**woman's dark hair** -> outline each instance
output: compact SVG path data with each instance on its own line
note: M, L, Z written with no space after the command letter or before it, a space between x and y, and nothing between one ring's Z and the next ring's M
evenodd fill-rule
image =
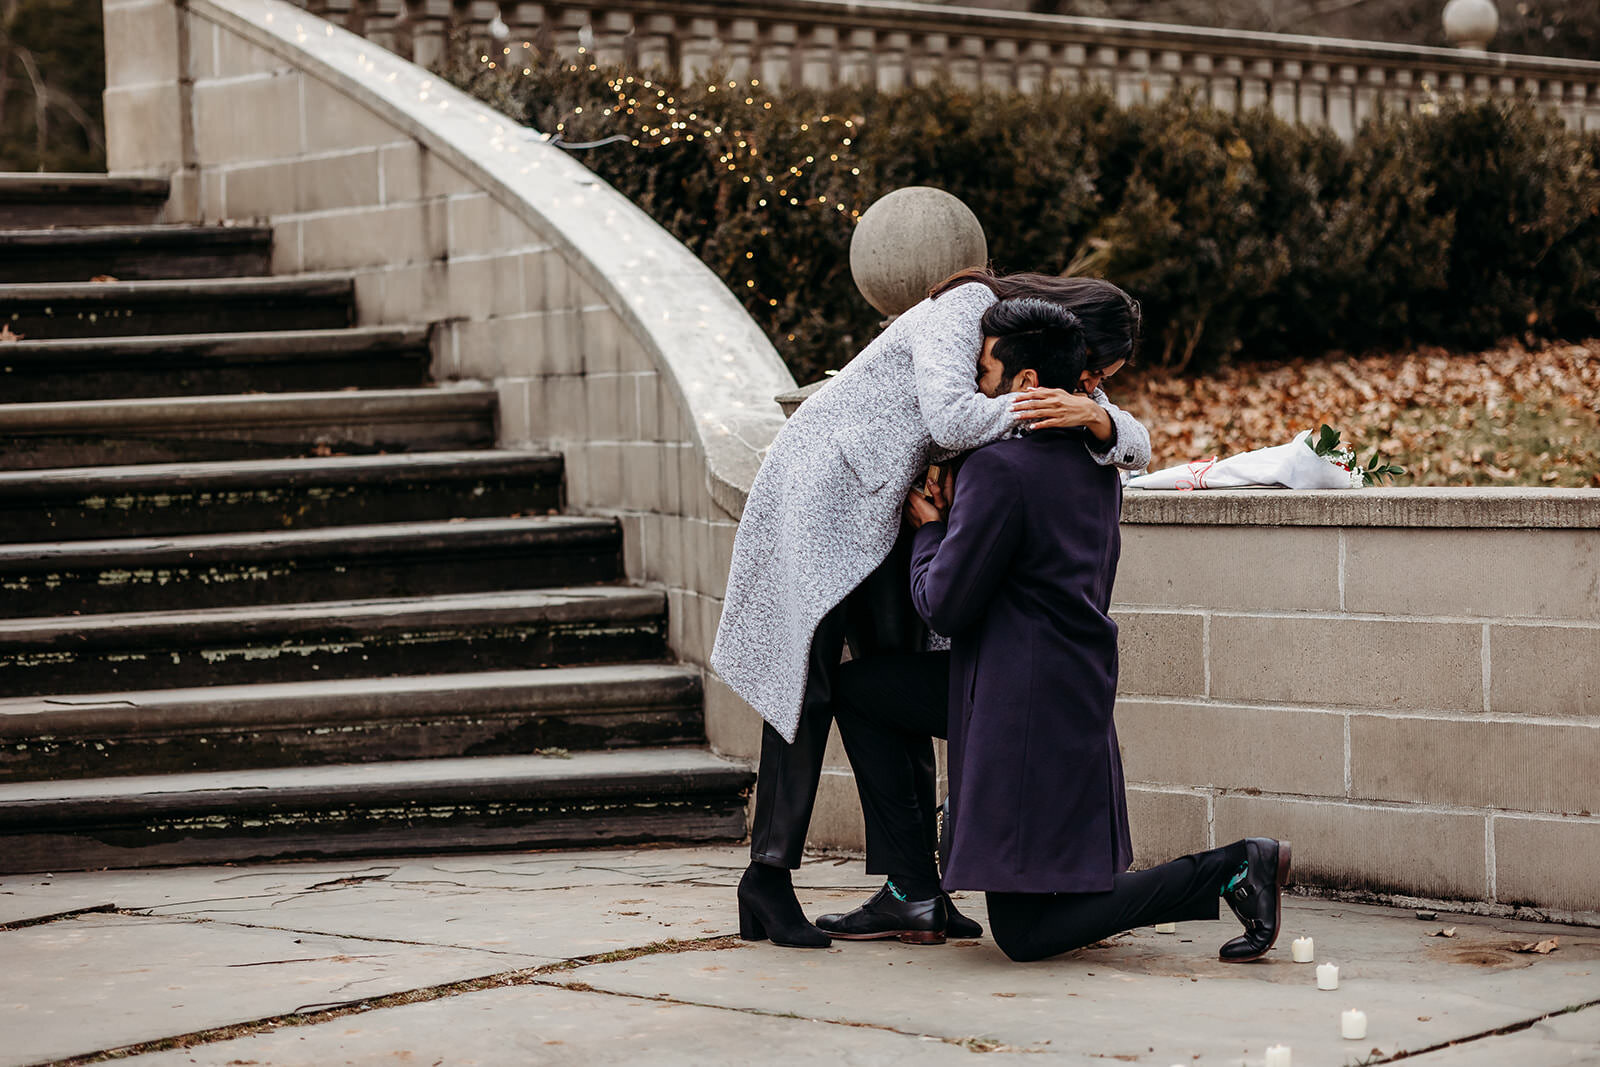
M1035 369L1041 387L1066 389L1075 392L1080 389L1080 375L1087 367L1086 333L1078 316L1057 303L1034 297L1017 297L999 300L984 312L981 323L984 336L996 338L991 355L1002 365L1004 382L1011 382L1026 369Z
M1025 297L1046 301L1071 311L1081 322L1088 351L1087 369L1097 370L1120 361L1133 362L1140 342L1142 317L1139 303L1117 286L1103 279L1058 276L1036 273L996 274L987 268L976 267L960 271L934 286L929 295L935 298L956 287L973 282L985 284L1001 301Z

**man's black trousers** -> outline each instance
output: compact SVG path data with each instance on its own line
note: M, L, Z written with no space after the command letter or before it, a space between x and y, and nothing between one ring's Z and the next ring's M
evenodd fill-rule
M937 804L919 779L923 747L948 733L949 654L937 652L879 656L842 666L834 695L834 707L842 738L855 773L866 823L867 872L886 875L904 888L936 885L932 832ZM998 946L1014 961L1037 960L1085 946L1122 931L1156 923L1217 919L1221 887L1246 859L1242 842L1180 858L1146 870L1118 874L1110 891L1094 893L1029 894L990 892L986 894L992 933Z

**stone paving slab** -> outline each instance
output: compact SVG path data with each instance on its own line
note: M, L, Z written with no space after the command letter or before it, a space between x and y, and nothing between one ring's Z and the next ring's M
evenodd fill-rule
M0 1066L27 1064L302 1010L309 1006L334 1004L553 961L429 946L370 942L166 918L99 913L0 934Z
M282 1030L204 1047L139 1056L127 1062L142 1067L187 1067L191 1065L270 1064L280 1067L327 1067L334 1064L409 1064L463 1067L526 1065L637 1065L771 1064L914 1065L974 1064L972 1054L963 1048L915 1036L823 1023L533 986L470 993L444 1001L382 1010L310 1028Z
M1281 944L1267 963L1222 965L1214 950L1237 929L1231 921L1183 924L1175 937L1142 930L1061 959L1023 966L1007 962L987 938L930 948L853 943L813 952L709 938L734 931L733 888L747 860L737 846L456 856L12 877L0 880L0 925L104 903L123 909L0 931L0 1067L271 1018L302 1008L495 974L518 984L484 991L447 990L416 1003L378 1007L138 1060L142 1063L550 1063L941 1062L974 1049L1039 1056L1052 1063L1104 1067L1108 1056L1154 1066L1260 1064L1267 1043L1289 1043L1296 1067L1338 1067L1471 1037L1600 998L1600 930L1450 915L1423 924L1410 911L1292 899ZM1600 1006L1508 1034L1410 1058L1423 1067L1537 1067L1592 1063ZM796 877L808 913L849 908L872 890L859 862L810 859ZM1316 937L1319 958L1341 964L1343 988L1317 992L1312 967L1289 962L1288 940L1299 933ZM1366 1010L1372 1026L1366 1043L1337 1037L1339 1011L1352 1006ZM1512 952L1508 946L1555 936L1561 946L1548 956ZM962 894L962 908L984 922L982 894ZM613 963L591 961L618 948L634 951ZM573 969L525 972L560 959ZM662 953L662 942L697 949Z

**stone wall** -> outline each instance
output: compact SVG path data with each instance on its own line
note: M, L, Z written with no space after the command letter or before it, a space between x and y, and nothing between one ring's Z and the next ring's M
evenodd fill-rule
M443 0L302 0L310 7L429 65L442 56L447 29L466 33L487 56L528 42L568 57L586 55L601 63L628 62L692 79L716 68L736 78L756 77L770 87L857 84L889 89L941 80L961 86L1018 89L1104 87L1124 105L1188 91L1226 111L1266 106L1287 120L1327 126L1344 138L1379 109L1406 111L1433 106L1444 96L1528 96L1559 110L1573 128L1600 129L1600 63L1354 40L980 9L896 0L777 0L755 5L736 0L592 0L586 3L448 3Z
M624 524L628 576L668 589L672 647L684 661L705 664L715 630L737 516L762 452L783 419L770 397L795 384L768 341L714 274L641 211L556 147L413 65L298 8L270 0L107 0L109 168L116 173L173 175L169 221L269 220L274 230L274 272L353 274L360 317L367 323L436 323L434 373L441 380L494 381L501 395L499 439L503 448L553 448L566 456L568 504L574 512L617 515Z

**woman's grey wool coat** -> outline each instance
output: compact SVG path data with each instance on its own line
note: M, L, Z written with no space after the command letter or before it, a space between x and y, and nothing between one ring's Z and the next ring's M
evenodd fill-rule
M977 362L982 346L981 316L997 300L987 285L971 282L919 303L893 322L825 386L807 399L775 438L751 488L736 535L724 604L710 663L717 674L787 740L793 740L798 723L812 637L819 621L887 557L899 533L905 496L929 464L1006 437L1015 427L1010 397L989 398L976 391ZM1113 443L1094 459L1133 471L1149 465L1150 447L1146 428L1097 393L1091 394L1111 415L1116 431Z

